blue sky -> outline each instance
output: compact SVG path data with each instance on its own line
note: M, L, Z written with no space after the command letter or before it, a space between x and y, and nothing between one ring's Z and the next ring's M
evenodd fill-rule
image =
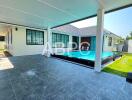
M126 37L132 30L132 7L128 7L130 8L127 8L120 10L107 14L105 14L104 23L104 28L122 37ZM95 26L97 22L97 18L96 17L94 18L88 19L71 24L79 28L93 26Z

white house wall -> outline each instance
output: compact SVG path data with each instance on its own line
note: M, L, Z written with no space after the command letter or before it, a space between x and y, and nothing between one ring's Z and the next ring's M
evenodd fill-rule
M24 27L17 26L11 26L13 27L8 29L9 37L9 45L6 41L7 45L7 48L10 53L15 56L28 55L38 54L42 54L42 53L44 46L45 45L27 45L26 42L26 29L28 28ZM69 42L72 42L72 36L80 36L78 37L85 36L96 36L96 27L91 28L87 29L84 29L84 31L80 31L83 33L80 33L77 28L73 27L71 27L71 25L69 26L62 27L60 28L52 29L51 32L57 32L55 33L65 34L69 35ZM108 46L108 38L109 34L107 37L104 37L104 51L113 51L116 49L114 48L113 48L115 43L116 42L112 41L112 46ZM39 31L44 31L44 44L46 44L47 40L47 30L41 30ZM72 46L71 44L70 49L66 48L63 48L66 51L71 50L72 50ZM113 38L111 39L114 40L114 37L117 41L116 36L112 35L109 35ZM12 30L12 45L11 42L11 28ZM55 48L51 48L53 49L54 52L55 50ZM17 27L18 29L19 30L14 29ZM6 35L6 39L7 41L7 37ZM61 48L59 48L59 49L63 49ZM52 34L51 37L52 39ZM80 42L80 37L79 40ZM36 30L35 28L34 30Z
M120 39L120 37L118 37L113 34L105 34L104 37L104 44L103 51L116 51L117 49L116 45L115 45ZM112 37L112 45L110 46L108 45L109 39L109 37Z
M30 55L38 54L42 54L42 53L44 46L45 45L27 45L26 42L26 29L30 29L29 28L17 26L13 26L11 29L8 29L9 32L6 32L9 33L9 45L8 42L8 37L6 33L6 41L7 50L14 56ZM69 33L54 31L51 32L56 32L61 34L65 34L69 35L69 42L72 42L72 35ZM44 44L46 44L47 40L47 30L41 30L39 31L44 31ZM11 30L12 28L12 45L11 42ZM65 50L65 51L70 50L72 49L63 48ZM55 48L51 48L53 49L54 52L55 50ZM18 30L14 29L17 27ZM58 48L61 50L62 48ZM32 29L35 30L37 29ZM70 48L72 48L71 46ZM52 35L51 36L52 38Z
M79 29L71 25L63 25L65 26L61 26L57 28L52 29L52 32L55 32L61 34L65 34L69 35L69 41L71 44L72 40L72 36L79 36L79 41L80 41L80 34L81 36ZM61 53L62 49L65 51L71 51L72 49L72 45L70 45L69 48L57 48L61 50L60 51ZM54 52L56 48L53 48L53 52ZM79 43L80 43L80 42L79 42Z
M82 28L80 28L80 29L75 27L71 25L66 25L59 27L54 29L54 30L59 32L62 33L63 31L64 34L67 33L71 35L76 35L82 37L87 37L96 36L97 32L96 28L98 27L94 26ZM103 51L116 51L116 48L115 43L117 43L117 41L121 38L117 36L109 31L105 29L104 30L104 38ZM108 41L109 37L112 37L112 45L110 46L108 46Z
M69 41L71 44L72 40L72 36L77 35L73 33L64 32L66 31L57 30L53 30L51 31L56 33L69 35ZM56 53L56 50L58 50L58 54L59 53L63 52L64 49L65 52L73 50L72 49L72 45L68 45L70 46L67 48L52 48L53 53ZM62 27L62 29L63 29L63 28Z
M0 36L6 36L6 32L7 33L6 27L4 27L0 26ZM0 41L0 49L5 49L6 43L6 39L5 37L5 41Z
M113 51L113 37L112 40L112 45L110 46L108 46L108 38L110 37L104 37L104 40L103 51Z
M13 28L9 27L8 26L7 31L5 34L6 35L5 38L6 44L6 48L13 56L14 53L13 46L11 42L11 37L12 29Z
M4 41L0 42L0 49L5 49L5 41L3 42Z
M15 30L16 27L12 27L12 49L10 46L9 49L8 49L10 53L14 56L29 55L37 54L41 54L43 49L44 45L26 45L26 28L24 27L18 27L17 25L18 30ZM44 44L46 41L46 31L44 31ZM41 31L43 31L42 29Z
M132 40L129 40L128 43L128 52L131 53L132 53Z

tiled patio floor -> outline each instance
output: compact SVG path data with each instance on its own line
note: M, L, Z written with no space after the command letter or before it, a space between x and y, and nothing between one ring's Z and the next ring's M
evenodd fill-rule
M39 55L33 55L35 56L30 56L12 57L8 59L6 58L1 58L0 61L0 100L132 100L132 84L127 83L124 78L110 74L102 72L103 73L96 73L91 69L79 66L79 65L74 64L53 58L47 58L43 56Z

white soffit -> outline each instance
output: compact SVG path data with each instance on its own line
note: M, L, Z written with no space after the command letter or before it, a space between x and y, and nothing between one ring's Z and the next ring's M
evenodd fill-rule
M132 4L132 0L0 0L0 22L3 22L15 24L27 26L38 28L42 28L53 27L63 24L80 19L94 15L96 15L100 4L105 7L105 11L108 11L114 9L131 4Z

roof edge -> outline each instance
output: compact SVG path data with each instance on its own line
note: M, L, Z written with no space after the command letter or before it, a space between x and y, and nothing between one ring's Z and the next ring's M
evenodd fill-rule
M62 24L52 27L52 28L50 29L55 28L69 24L83 20L88 19L94 17L96 17L98 15L96 14L89 16L79 19L72 21ZM132 4L129 4L127 5L113 9L105 12L105 14L116 11L130 7L132 7Z

